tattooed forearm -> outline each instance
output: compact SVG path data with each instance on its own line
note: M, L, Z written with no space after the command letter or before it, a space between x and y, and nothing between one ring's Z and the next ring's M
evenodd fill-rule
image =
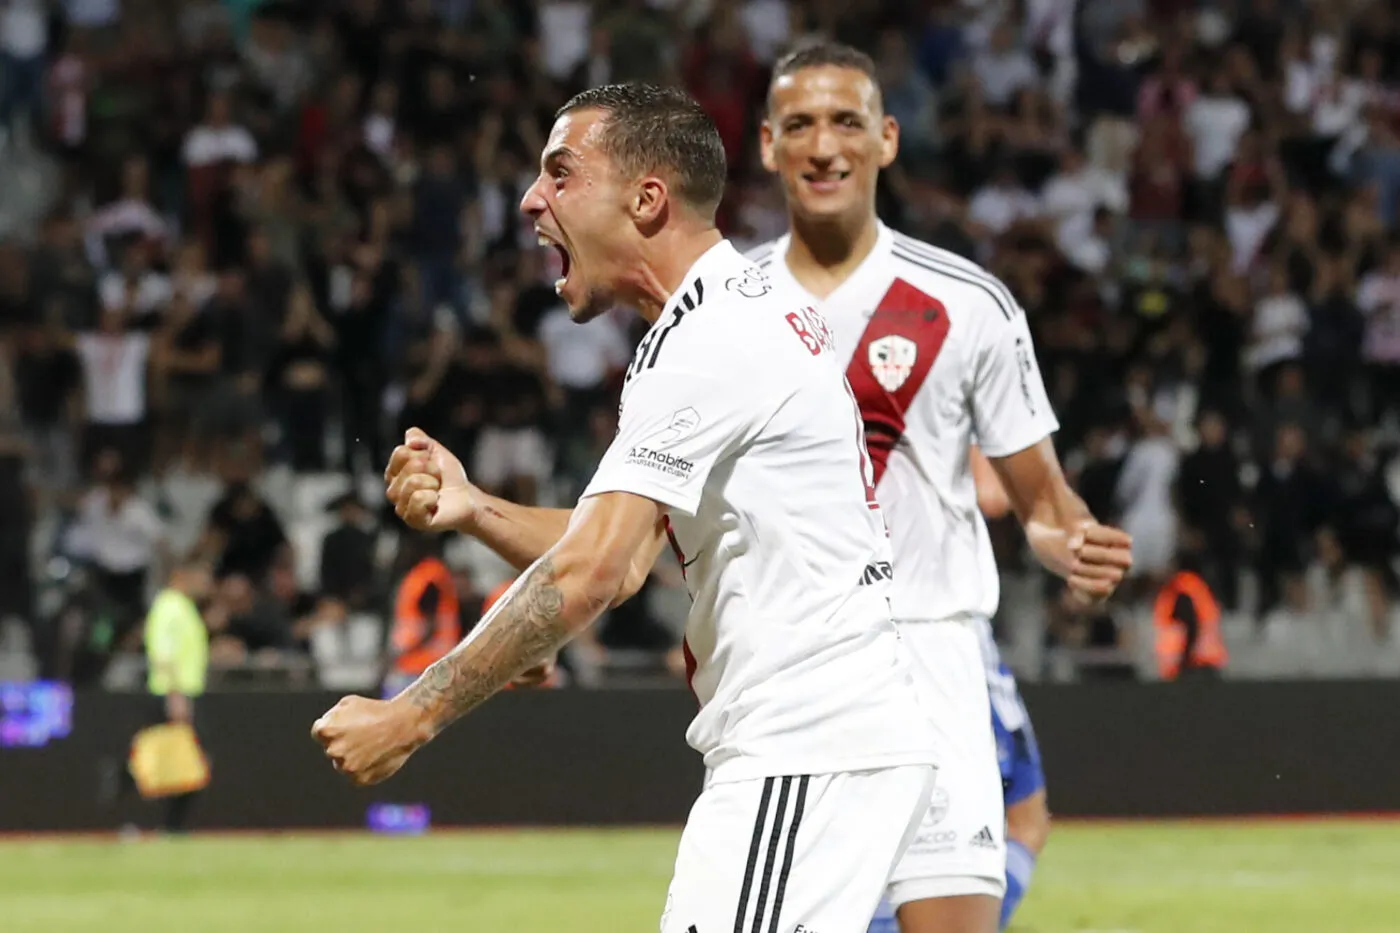
M489 698L527 668L565 643L573 633L565 608L565 598L552 560L547 554L531 567L513 589L500 600L461 644L433 665L405 691L405 698L426 713L435 733Z

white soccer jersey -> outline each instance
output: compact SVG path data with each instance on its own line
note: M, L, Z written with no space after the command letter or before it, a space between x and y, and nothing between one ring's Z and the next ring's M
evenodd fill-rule
M891 619L888 601L889 543L874 492L860 420L827 327L818 314L772 284L726 241L699 258L637 349L623 388L619 430L583 496L623 490L666 505L671 535L693 602L684 640L691 685L701 707L686 736L718 781L933 763L933 737L913 683L913 669Z
M968 450L975 441L989 457L1007 456L1032 446L1059 429L1037 365L1025 316L1006 286L975 263L880 226L875 248L856 270L824 301L810 296L793 278L785 262L790 237L784 236L751 254L778 289L794 289L827 318L862 412L879 495L892 538L896 564L891 597L896 619L948 619L964 616L990 618L999 604L999 581L986 526L978 507Z

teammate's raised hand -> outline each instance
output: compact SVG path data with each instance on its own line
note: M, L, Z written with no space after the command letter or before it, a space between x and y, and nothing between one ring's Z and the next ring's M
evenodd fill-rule
M1106 599L1113 594L1132 566L1132 537L1122 530L1093 521L1086 521L1076 530L1069 541L1069 547L1074 556L1074 563L1066 580L1072 594L1082 602L1092 604Z
M385 472L386 495L399 517L412 528L422 531L463 530L473 517L478 503L461 461L444 446L418 428L410 428L405 435L404 442L394 449Z

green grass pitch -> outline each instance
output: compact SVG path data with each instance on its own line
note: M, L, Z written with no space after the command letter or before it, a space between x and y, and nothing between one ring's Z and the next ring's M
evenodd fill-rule
M357 933L649 933L656 930L676 841L675 830L444 832L417 838L385 838L362 835L214 836L120 842L95 838L0 840L0 929L7 933ZM1400 821L1283 823L1067 824L1057 828L1014 929L1034 933L1400 933Z

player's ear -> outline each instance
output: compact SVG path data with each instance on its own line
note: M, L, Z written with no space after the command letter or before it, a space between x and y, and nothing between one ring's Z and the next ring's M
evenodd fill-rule
M883 116L881 128L881 147L879 163L880 168L888 168L895 160L898 153L900 131L898 123L894 117L887 114Z
M777 172L777 167L773 150L774 136L770 121L765 118L762 122L760 128L760 153L763 166L768 172Z
M647 175L640 179L634 191L631 207L634 222L643 226L649 226L662 218L666 210L669 197L669 191L665 180L654 175Z

